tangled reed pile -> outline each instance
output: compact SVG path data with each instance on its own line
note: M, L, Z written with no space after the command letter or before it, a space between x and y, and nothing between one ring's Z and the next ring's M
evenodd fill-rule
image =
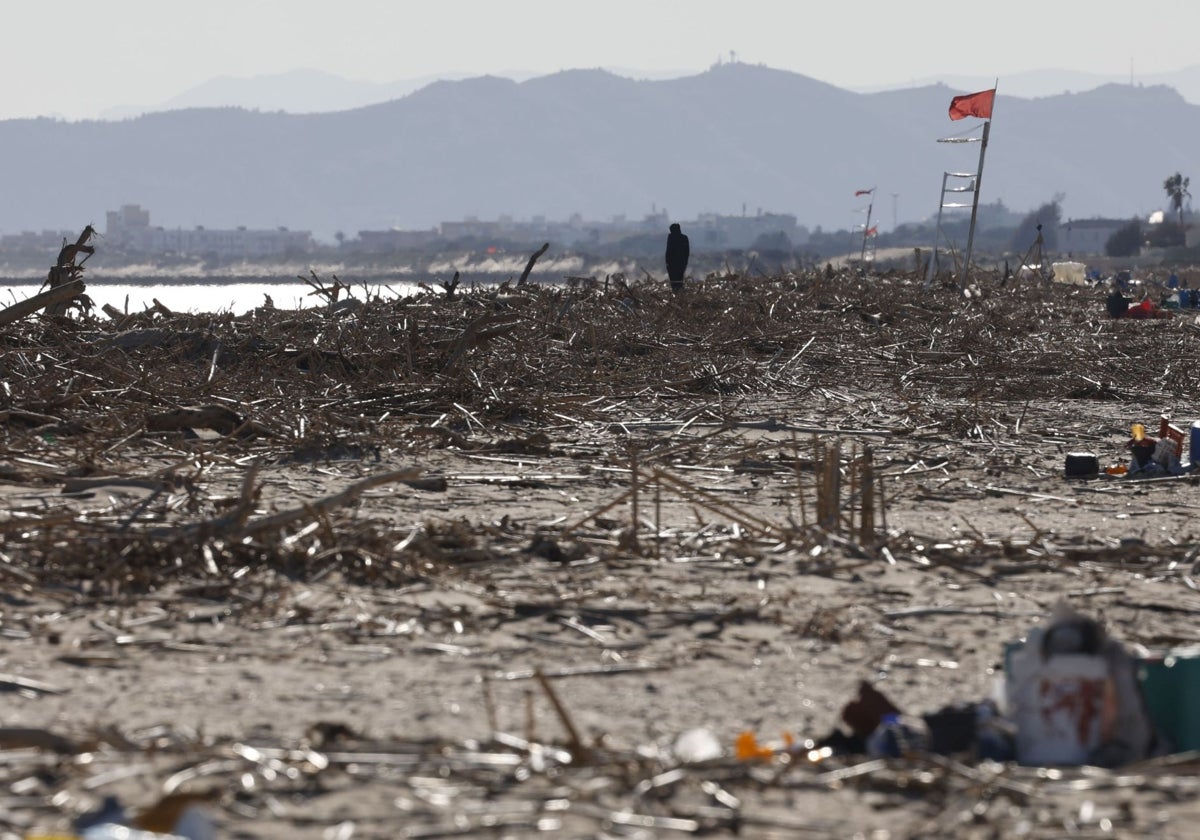
M719 541L736 547L729 563L800 544L806 569L832 569L845 557L886 556L994 580L1035 555L1041 570L1090 562L1149 572L1194 559L1183 545L1077 549L1039 534L1021 544L973 537L972 553L893 530L874 543L834 533L840 510L767 523L680 480L671 465L757 475L830 474L827 447L795 442L764 447L719 435L734 426L769 431L979 441L1001 451L1022 434L1054 435L1055 418L1030 403L1118 401L1146 413L1191 397L1200 375L1188 361L1198 327L1187 314L1159 321L1109 321L1098 290L1013 284L986 277L964 292L944 285L927 291L916 277L812 273L776 277L712 276L677 298L658 285L615 283L360 299L328 293L328 305L305 310L179 316L160 306L142 313L27 318L9 326L0 343L0 472L10 509L0 520L0 582L28 595L51 590L78 608L167 592L234 604L264 621L272 588L338 578L383 590L437 578L469 580L511 616L553 615L562 601L508 561L534 556L561 565L577 588L616 601L619 583L575 562L689 554ZM195 779L227 779L243 809L266 808L263 791L300 796L366 779L403 787L414 821L408 836L558 831L633 833L737 831L836 833L844 823L790 814L786 797L862 784L893 805L917 793L940 802L920 831L947 836L969 822L984 836L1022 824L1026 835L1051 837L1063 822L1022 811L1045 778L974 768L936 757L897 766L876 761L790 773L809 757L762 766L715 760L689 767L642 750L585 744L542 674L509 674L510 679L537 679L570 735L563 746L505 735L486 742L381 742L351 731L311 733L303 742L273 745L158 728L100 735L89 744L7 734L10 811L39 809L73 776L55 756L103 749L169 773L168 796ZM368 496L385 485L401 483L420 493L484 480L427 468L444 449L523 466L566 457L617 474L635 511L626 521L599 497L539 533L484 516L404 526ZM671 592L645 593L635 607L590 608L592 618L667 626L760 615L752 597L715 611L671 609ZM1195 793L1174 759L1130 776L1072 776L1059 785L1062 796L1142 784L1167 797ZM358 474L318 498L296 494L268 512L260 495L268 474L348 465ZM664 487L734 524L690 530L648 522ZM834 611L815 611L802 635L828 639L850 631ZM555 474L508 476L514 487L578 480L555 465ZM85 506L79 501L123 486L140 492ZM664 428L712 432L682 440L651 433ZM746 810L738 798L776 796L768 809ZM0 616L0 631L29 636L36 622L17 627ZM6 686L35 695L50 688L25 680ZM566 626L595 640L593 627L568 616ZM1000 474L1014 466L993 455L986 468ZM461 624L463 615L447 613L420 619ZM882 619L901 623L918 613L895 611ZM914 475L936 468L911 456Z
M302 311L258 309L243 315L175 315L160 308L118 318L31 318L9 327L0 352L3 376L0 477L15 486L58 484L77 492L98 477L140 481L155 494L142 508L106 518L15 511L2 526L3 567L25 576L62 582L122 577L135 588L152 586L173 569L195 569L197 557L230 555L223 568L266 562L303 577L309 545L281 540L281 527L241 532L254 487L246 486L238 520L236 499L206 497L201 486L213 466L235 467L244 476L250 466L378 456L381 449L398 448L415 457L424 449L486 439L513 448L544 446L547 425L614 419L614 405L639 405L661 417L675 400L701 401L714 418L735 416L742 401L768 399L819 417L823 403L848 406L843 424L854 423L855 395L872 394L902 429L939 429L963 436L980 425L980 407L1042 399L1114 399L1161 404L1200 386L1200 369L1186 361L1197 326L1187 316L1153 323L1105 319L1098 291L1074 288L1002 287L993 279L963 293L945 287L926 291L913 276L714 276L676 299L659 287L618 284L608 289L526 287L461 295L342 301ZM359 526L335 547L380 551L390 538Z

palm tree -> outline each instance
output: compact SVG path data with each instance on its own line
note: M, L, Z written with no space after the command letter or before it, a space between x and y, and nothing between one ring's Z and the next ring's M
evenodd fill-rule
M1178 172L1165 180L1163 185L1172 206L1178 214L1180 230L1183 230L1183 206L1185 198L1191 198L1188 188L1191 178L1184 177Z

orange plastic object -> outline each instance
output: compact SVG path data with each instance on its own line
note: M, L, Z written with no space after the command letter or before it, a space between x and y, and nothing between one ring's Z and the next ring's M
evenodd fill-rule
M768 761L774 757L775 752L772 748L759 744L755 735L752 731L747 730L739 734L735 743L735 756L740 761L751 761L755 760Z

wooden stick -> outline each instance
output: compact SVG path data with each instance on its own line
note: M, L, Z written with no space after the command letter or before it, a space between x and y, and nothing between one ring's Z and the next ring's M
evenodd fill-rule
M857 497L860 465L858 461L856 444L853 442L849 462L850 466L849 473L849 479L850 483L848 501L848 508L846 517L847 523L847 529L852 536L856 533L854 518L854 501Z
M479 344L497 336L513 331L518 325L520 321L512 320L510 316L489 313L473 320L464 330L462 334L454 341L442 370L445 374L455 367L465 353Z
M821 526L826 517L824 484L825 478L825 456L815 431L812 436L812 441L814 472L815 509L815 524Z
M532 743L536 741L536 728L535 724L536 720L534 704L534 695L532 689L528 689L524 692L525 714L525 737L527 742Z
M884 478L881 474L878 478L879 498L879 509L882 529L885 533L885 539L888 528L886 514L886 499L884 485Z
M804 489L802 481L802 472L800 468L800 462L798 444L794 431L791 437L793 460L793 469L796 479L796 492L798 497L801 520L801 527L806 530L808 526L807 519L807 513Z
M412 480L420 477L420 470L410 469L393 471L366 478L352 484L339 492L312 502L251 521L246 521L253 509L254 495L253 485L257 470L253 467L247 474L239 502L230 512L222 516L179 528L158 528L150 532L152 536L161 537L197 534L218 535L233 539L252 536L265 531L280 529L298 520L314 517L351 503L367 491L386 484Z
M655 526L655 557L660 559L661 555L662 535L661 512L661 497L662 483L656 479L654 486Z
M485 674L481 678L484 706L490 732L494 733L499 731L496 712L491 687L491 679L489 675Z
M631 535L632 545L636 547L639 527L639 476L637 458L637 449L634 445L630 450L630 462L631 474L630 483L631 515L632 519L631 528Z
M55 287L27 299L18 302L0 311L0 326L8 325L44 308L64 303L84 293L85 283L79 279Z
M550 246L548 242L531 255L518 281L517 286L524 286L537 260L547 251Z
M741 510L725 502L698 488L693 487L680 479L656 467L652 473L656 479L676 488L685 498L711 511L724 516L751 530L771 536L780 536L780 529L772 523Z
M874 543L875 535L875 477L872 448L868 445L864 447L861 463L861 511L859 527L859 543L868 546Z
M631 490L626 490L617 497L607 504L598 509L591 512L571 525L563 529L564 533L568 534L576 530L581 527L590 520L603 514L623 503L629 498Z
M575 726L568 712L541 669L537 668L535 672L535 677L554 709L567 733L569 745L574 756L577 757L585 751L585 747Z

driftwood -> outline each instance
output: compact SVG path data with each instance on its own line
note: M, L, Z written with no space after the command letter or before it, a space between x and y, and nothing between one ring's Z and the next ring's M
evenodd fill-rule
M517 283L518 286L524 286L536 262L550 247L549 243L544 243L541 247L531 255Z
M361 308L353 323L331 320L327 308L244 318L153 314L163 335L207 335L207 354L169 338L113 353L119 320L78 332L32 319L9 326L0 361L9 371L0 478L20 484L0 520L1 639L19 680L0 675L0 688L27 696L62 689L63 742L38 731L0 730L0 823L24 835L52 831L106 793L211 783L227 794L221 827L250 837L268 820L300 835L331 814L320 793L353 777L355 835L394 836L398 802L412 836L683 831L727 835L845 836L864 813L918 836L1011 835L1022 822L1038 837L1060 836L1068 822L1094 835L1101 816L1131 836L1161 836L1160 809L1184 815L1198 788L1195 763L1137 765L1125 776L1062 767L1060 782L1031 767L960 764L919 755L872 763L803 746L751 765L728 756L736 722L764 720L759 695L736 682L748 655L785 670L784 648L810 644L823 669L930 668L927 698L971 699L977 681L946 675L964 638L980 653L961 660L965 676L1031 624L1053 597L1087 598L1125 638L1155 646L1195 642L1197 553L1184 525L1198 506L1186 486L1112 479L1065 485L1057 472L1063 448L1081 446L1120 457L1120 436L1152 406L1193 406L1190 318L1155 325L1105 321L1091 293L1055 290L980 302L901 276L869 279L808 272L789 277L708 277L683 301L651 282L605 292L525 287L500 319L492 294L467 292L447 306L442 291ZM149 724L114 706L116 728L93 732L76 671L41 673L45 686L24 679L39 662L119 668L149 694L167 669L138 670L148 657L223 657L234 633L247 673L259 657L293 657L296 687L270 695L290 724L249 730L237 702L222 735ZM400 726L365 719L362 734L325 720L310 699L366 706L361 680L345 678L348 694L308 683L312 640L347 666L377 658L440 657L439 694L462 703L461 737L388 738ZM668 708L648 750L641 715L711 674L720 680L723 756L693 763L673 758L658 736L684 719ZM144 435L146 416L208 403L268 419L279 434L238 443ZM1155 518L1155 526L1103 524L1103 539L1062 524L1092 504ZM82 503L59 488L95 489L113 473L148 491ZM824 510L835 532L817 528L815 493L837 470L841 501ZM384 481L437 491L449 479L455 499L366 490ZM491 713L472 715L470 680L482 667ZM835 789L850 816L816 815L807 805ZM521 718L523 695L542 737L505 734ZM87 422L88 434L66 442L40 427ZM1108 381L1138 381L1141 399L1119 404ZM841 439L841 454L810 452L807 434ZM491 673L509 654L545 668ZM840 657L843 642L896 655ZM59 754L98 741L87 761L64 762ZM399 463L420 465L434 475L405 470L353 482ZM604 679L619 680L629 704L611 702ZM662 562L633 556L632 531ZM836 699L814 679L805 690L824 705ZM1082 790L1096 790L1090 821L1080 816ZM996 606L994 579L1021 599ZM822 577L813 602L795 576ZM505 486L501 519L486 484ZM671 692L639 701L641 681ZM590 681L571 694L551 680ZM14 726L38 711L18 703ZM213 376L212 349L221 346L220 376ZM231 620L227 633L195 631ZM947 512L927 500L967 503Z
M34 749L45 750L64 755L75 754L80 747L75 741L46 729L5 727L0 729L0 749L9 750Z
M447 282L439 283L445 291L446 295L446 300L454 300L456 290L460 283L460 272L456 270L451 280Z
M368 477L352 484L337 493L315 500L310 503L250 521L237 531L239 538L285 527L299 520L321 515L354 502L364 493L376 488L390 484L417 481L421 479L420 470L411 468L388 472Z
M518 327L520 322L503 315L489 314L479 317L470 323L459 337L452 344L442 371L447 372L456 367L466 352L496 337L512 332Z
M95 253L95 248L87 243L96 234L95 229L90 225L86 225L75 243L64 243L58 255L54 269L70 273L78 271L90 256ZM76 263L76 259L79 254L85 254L84 259Z
M145 424L148 431L160 432L165 431L180 431L186 429L209 429L224 435L229 435L243 428L247 422L245 417L224 405L212 404L198 407L180 407L168 412L146 416Z
M315 271L310 269L310 277L305 277L299 274L297 278L314 289L309 296L318 296L324 298L329 306L329 311L333 312L344 310L345 306L338 307L342 291L345 291L349 296L352 290L350 286L344 283L336 274L332 275L333 285L328 287ZM343 305L349 301L341 301Z
M83 280L77 279L64 284L55 286L30 298L16 303L0 311L0 326L10 324L44 308L50 311L57 307L63 306L73 299L84 293L85 287Z
M159 493L175 485L173 481L156 478L129 478L117 476L96 476L86 478L74 477L65 479L62 492L66 494L77 493L82 493L104 487L141 489Z
M154 328L125 331L124 332L99 338L98 343L102 346L109 346L127 350L161 346L170 339L177 340L181 337L177 334L171 334L167 330Z
M197 330L172 329L164 327L153 327L142 329L134 329L109 335L100 334L95 339L98 346L117 348L128 351L159 347L174 349L186 349L207 355L218 343L212 342L207 333Z
M46 283L51 289L70 284L81 279L84 262L95 253L95 248L87 243L96 234L92 225L86 225L74 244L65 241L59 253L55 264L48 272ZM47 306L47 315L65 315L70 298L57 301ZM76 259L80 254L84 254L84 259L76 263Z
M252 469L246 475L238 504L228 514L178 529L160 528L153 530L154 536L165 537L185 535L197 535L205 538L220 537L234 540L282 529L304 519L312 519L326 514L338 508L352 503L367 491L388 484L419 480L421 475L418 469L407 469L388 472L366 478L352 484L339 492L300 506L250 520L257 494L256 480L257 470Z

